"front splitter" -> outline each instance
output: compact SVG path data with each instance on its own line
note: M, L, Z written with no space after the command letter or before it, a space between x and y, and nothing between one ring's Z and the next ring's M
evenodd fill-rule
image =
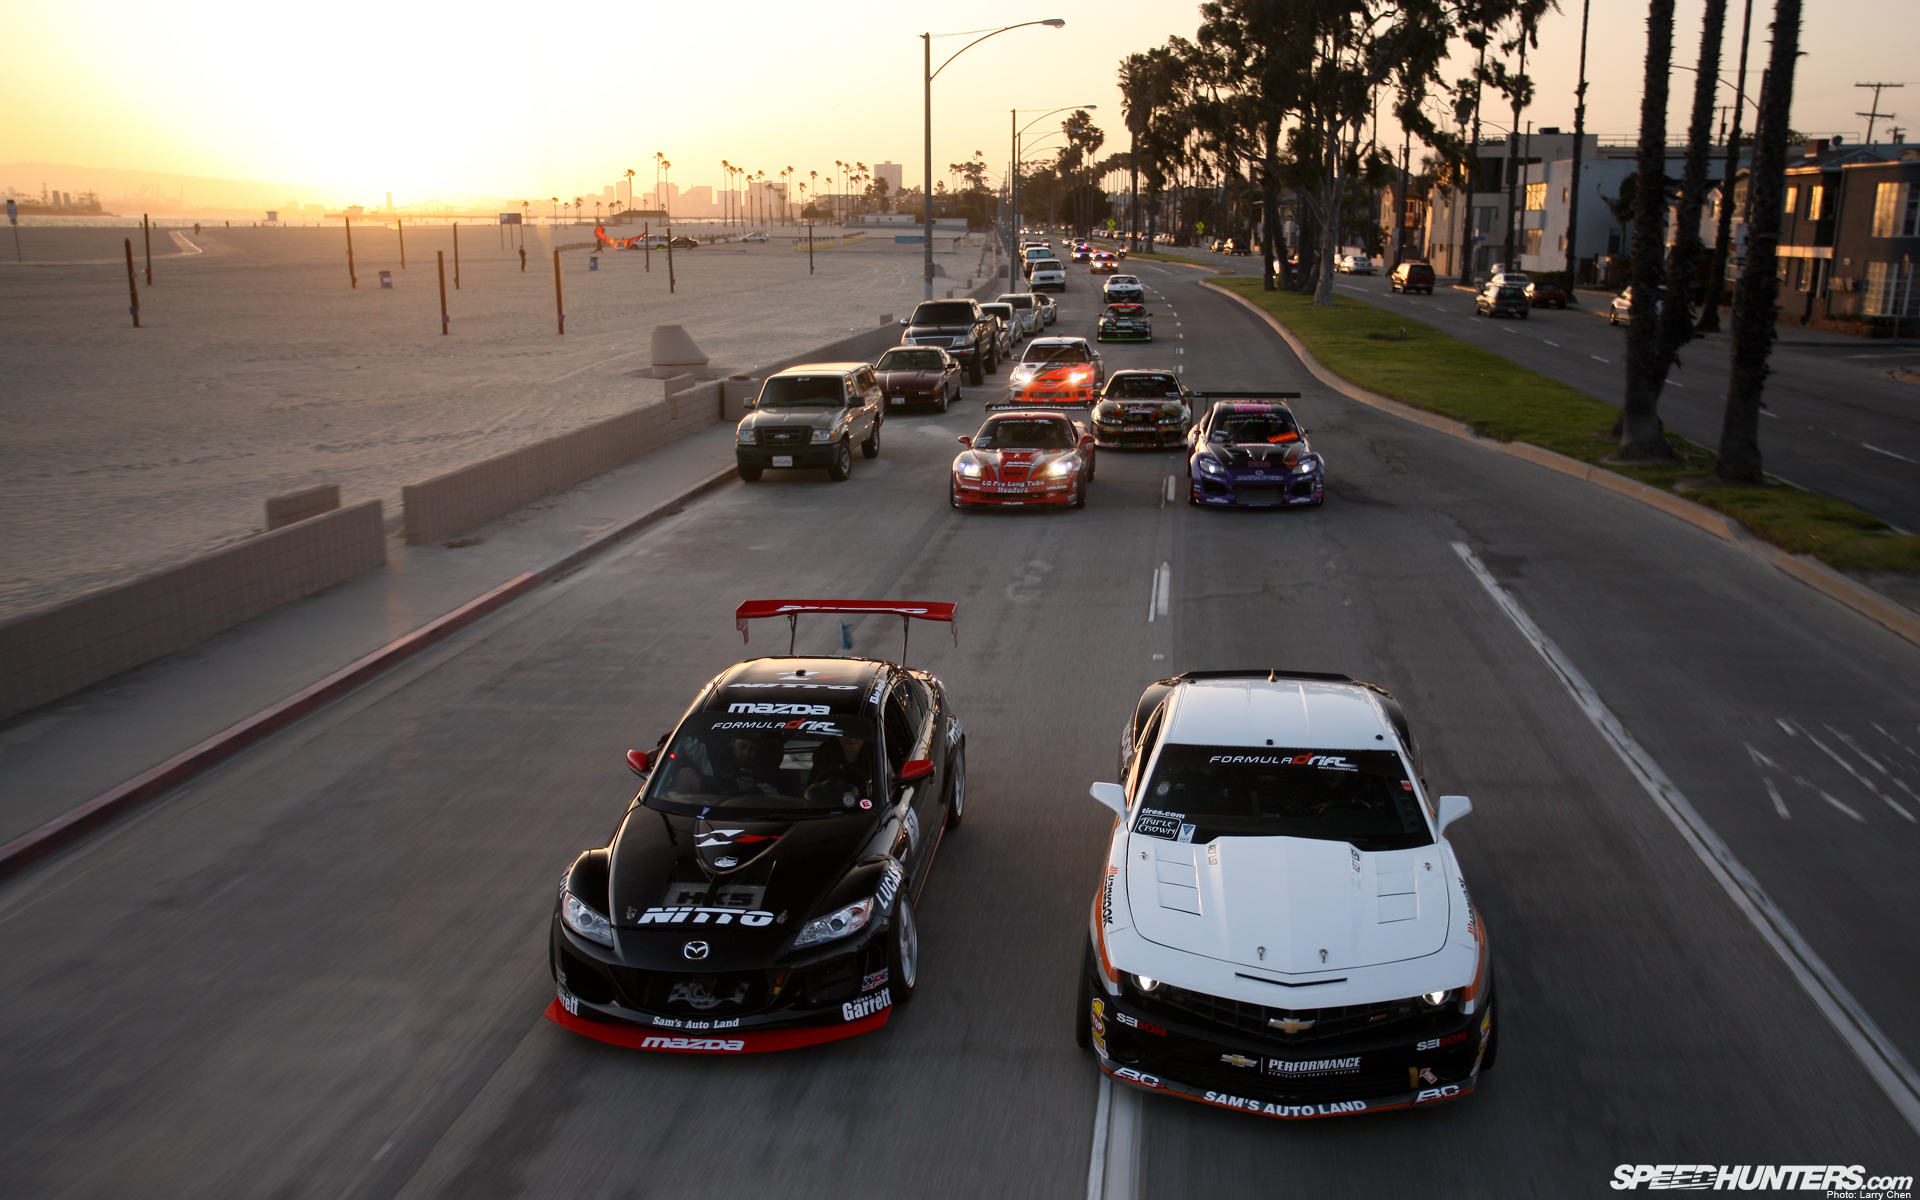
M1307 1104L1291 1104L1238 1096L1222 1091L1197 1087L1124 1066L1117 1066L1102 1056L1099 1060L1100 1068L1110 1077L1143 1090L1173 1095L1213 1106L1286 1120L1304 1120L1419 1107L1461 1099L1470 1094L1477 1084L1478 1072L1459 1083L1440 1084L1430 1088L1377 1098Z
M626 1048L675 1053L717 1054L768 1052L798 1048L839 1040L877 1030L886 1024L893 1008L887 1007L868 1017L836 1025L803 1026L768 1030L696 1030L690 1035L668 1030L589 1020L572 1015L557 998L551 1002L543 1015L566 1029L601 1042Z

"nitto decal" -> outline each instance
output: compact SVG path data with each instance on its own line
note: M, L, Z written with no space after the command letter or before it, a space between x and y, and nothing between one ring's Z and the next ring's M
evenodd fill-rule
M828 705L799 703L752 702L736 702L729 705L728 712L733 713L747 713L761 715L827 715L831 713L831 709Z
M867 1017L891 1006L890 989L883 988L878 994L842 1004L843 1020L850 1022Z
M642 1048L673 1050L718 1051L738 1052L745 1049L744 1039L711 1039L680 1037L665 1037L656 1035L645 1038L642 1043Z
M1267 1059L1265 1067L1266 1074L1294 1077L1352 1074L1360 1071L1361 1057L1353 1057L1301 1061L1278 1059Z
M1278 1117L1310 1117L1361 1112L1367 1110L1368 1102L1360 1100L1309 1105L1289 1105L1269 1103L1218 1092L1209 1091L1204 1094L1206 1101L1228 1107Z
M1457 1085L1449 1085L1440 1087L1424 1089L1417 1094L1413 1102L1415 1105L1454 1098L1462 1094L1461 1088Z
M1226 764L1282 766L1313 766L1323 769L1347 771L1357 771L1360 767L1350 763L1341 755L1303 754L1292 756L1232 755L1216 755L1210 757L1209 763Z
M889 982L890 969L884 967L879 970L863 977L859 991L866 992L883 985Z
M712 907L680 906L654 906L647 909L638 919L638 925L689 923L697 924L710 923L721 925L733 923L737 917L739 924L752 928L773 924L773 913L762 910L743 910Z
M1142 807L1139 811L1132 828L1134 833L1173 841L1177 837L1182 822L1183 814Z

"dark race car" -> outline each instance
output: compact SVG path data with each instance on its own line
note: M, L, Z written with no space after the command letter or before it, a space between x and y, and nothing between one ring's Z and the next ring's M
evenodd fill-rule
M1307 443L1308 432L1299 426L1286 400L1299 398L1297 393L1194 393L1195 401L1218 400L1189 434L1190 504L1211 506L1256 507L1317 506L1324 502L1325 464Z
M1187 401L1189 394L1171 370L1124 370L1112 374L1093 409L1094 433L1100 447L1173 447L1183 445L1191 425L1191 407Z
M957 439L968 448L953 460L949 502L954 508L988 507L1085 506L1086 489L1095 475L1095 444L1082 407L996 407L977 433Z
M1151 342L1153 338L1151 313L1140 303L1116 303L1107 305L1098 319L1096 341L1128 341Z
M962 399L962 367L944 349L930 346L901 346L887 350L875 365L874 371L889 408L912 406L931 406L944 413L949 404Z
M748 660L720 672L652 753L629 751L628 763L646 779L606 846L582 853L563 876L551 924L550 965L558 993L545 1015L576 1033L629 1048L698 1053L740 1053L811 1045L877 1029L914 994L921 952L913 914L944 832L961 824L965 797L964 735L942 683L930 674L879 660L789 656ZM748 620L813 612L879 614L952 623L952 604L828 601L746 601L735 614L744 637Z

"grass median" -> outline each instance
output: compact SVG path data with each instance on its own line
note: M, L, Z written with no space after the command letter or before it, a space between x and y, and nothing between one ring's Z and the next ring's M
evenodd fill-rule
M1129 259L1142 259L1150 261L1172 263L1212 269L1212 265L1192 258L1160 252L1140 251L1129 252Z
M1833 498L1776 481L1765 487L1708 487L1715 453L1669 432L1677 457L1671 464L1623 464L1605 460L1618 449L1610 432L1619 410L1574 388L1453 337L1431 326L1340 295L1332 307L1316 307L1302 293L1263 291L1258 277L1209 279L1212 285L1241 294L1282 322L1328 370L1367 390L1465 423L1489 439L1529 443L1677 494L1736 519L1756 535L1793 553L1811 555L1839 569L1920 573L1920 537L1895 533L1879 518Z

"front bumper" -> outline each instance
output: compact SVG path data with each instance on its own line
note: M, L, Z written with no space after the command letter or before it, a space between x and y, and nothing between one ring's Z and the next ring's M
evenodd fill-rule
M1215 476L1196 472L1191 481L1191 497L1198 504L1212 506L1263 508L1318 505L1324 501L1324 470L1317 470L1307 474L1280 474Z
M1179 425L1156 426L1142 425L1108 425L1096 423L1094 428L1097 446L1109 448L1166 448L1183 446L1185 442L1185 429Z
M809 443L791 448L736 445L736 458L738 466L758 469L825 468L832 464L836 443ZM790 459L785 463L775 463L776 458Z
M954 503L962 507L1019 507L1070 506L1074 497L1075 480L1070 477L1063 482L1017 483L998 484L980 481L967 482L956 478L952 490Z
M1096 341L1129 342L1153 342L1152 329L1122 329L1101 327L1097 332Z
M1101 1069L1114 1078L1146 1090L1168 1093L1211 1105L1292 1120L1409 1108L1464 1098L1477 1086L1481 1061L1492 1032L1492 1003L1472 1015L1451 1014L1453 1020L1421 1027L1416 1031L1372 1039L1347 1038L1314 1046L1286 1045L1177 1020L1106 992L1096 978L1089 1014Z
M637 1049L690 1053L736 1053L778 1050L836 1040L877 1029L888 1021L893 1001L881 931L888 926L884 922L822 956L790 967L773 965L757 970L706 973L644 970L621 965L604 949L574 936L555 915L550 946L550 966L557 994L543 1014L570 1030L606 1043Z

